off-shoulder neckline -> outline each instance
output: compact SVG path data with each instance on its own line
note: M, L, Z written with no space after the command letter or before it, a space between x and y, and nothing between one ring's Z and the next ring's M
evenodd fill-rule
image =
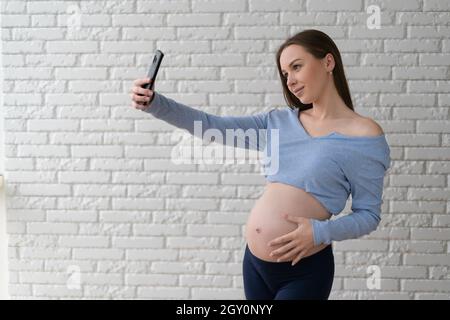
M347 135L334 131L322 136L311 136L305 129L299 118L299 114L300 110L301 109L295 108L292 113L296 119L295 119L299 129L310 139L313 140L319 139L323 139L335 136L336 137L347 139L362 140L373 140L385 138L385 133L375 136L353 136Z

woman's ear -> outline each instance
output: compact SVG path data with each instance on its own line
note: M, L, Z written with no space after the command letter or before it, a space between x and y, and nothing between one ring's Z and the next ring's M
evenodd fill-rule
M325 68L326 72L329 72L334 70L335 62L333 55L331 53L327 53L325 57L324 56L324 60Z

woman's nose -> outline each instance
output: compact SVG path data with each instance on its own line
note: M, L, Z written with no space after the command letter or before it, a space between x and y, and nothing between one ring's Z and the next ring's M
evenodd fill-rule
M295 83L295 79L291 76L288 76L287 85L290 86Z

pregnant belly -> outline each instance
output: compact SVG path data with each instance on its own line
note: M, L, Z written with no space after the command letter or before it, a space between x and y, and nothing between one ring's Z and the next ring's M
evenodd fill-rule
M332 216L321 203L311 195L302 189L285 184L276 182L267 184L263 194L256 202L252 209L246 224L245 231L245 236L249 249L254 255L263 260L274 262L281 256L270 257L270 253L283 245L281 244L268 247L268 242L278 237L288 233L296 229L298 225L283 218L282 214L289 214L294 216L324 220L328 219ZM328 245L323 244L315 247L308 251L305 257L309 256L318 252Z

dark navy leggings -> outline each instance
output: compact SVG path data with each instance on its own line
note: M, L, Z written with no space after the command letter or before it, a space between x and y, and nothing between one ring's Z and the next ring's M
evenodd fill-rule
M291 265L292 261L288 262L271 262L260 259L252 254L246 245L243 261L243 276L244 288L246 299L251 300L327 300L331 291L335 271L333 250L331 244L325 248L318 252L312 255L302 259L293 266Z

